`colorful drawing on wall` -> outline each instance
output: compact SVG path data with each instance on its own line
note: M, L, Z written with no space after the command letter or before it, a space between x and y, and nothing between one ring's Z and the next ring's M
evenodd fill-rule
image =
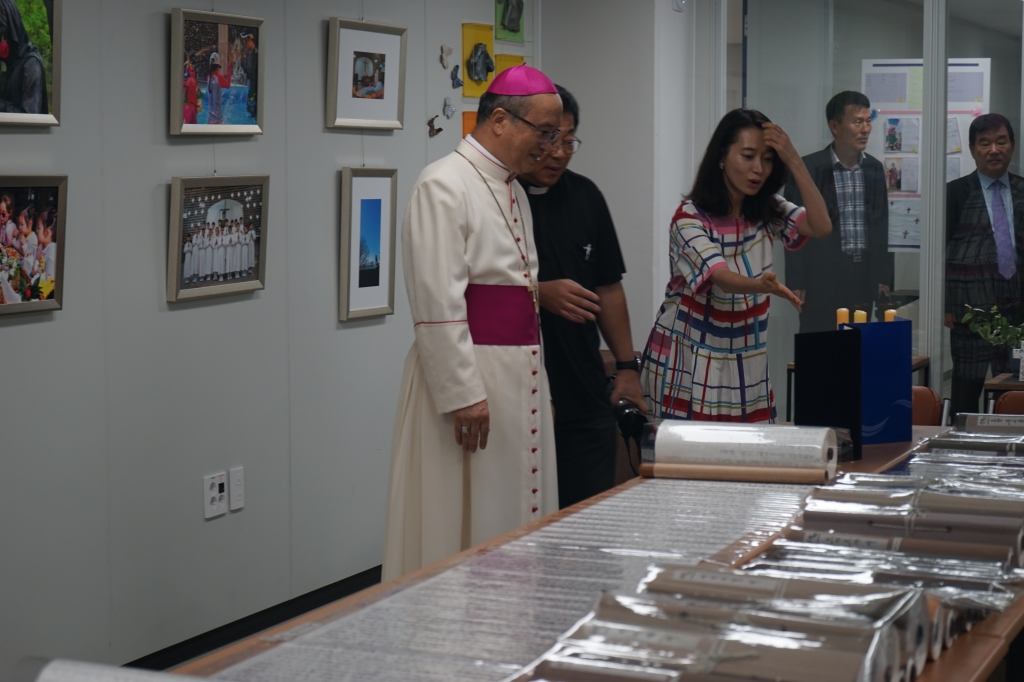
M61 295L63 287L63 249L65 226L66 176L0 176L0 314L17 313L61 308Z
M329 21L328 70L328 88L325 110L325 126L331 127L399 129L403 127L404 105L405 54L407 29L393 26L335 18Z
M463 23L462 28L462 57L461 62L464 77L463 97L479 98L486 90L494 76L494 64L490 65L489 71L483 66L484 78L480 80L474 80L470 64L476 50L477 59L481 57L484 51L488 56L494 54L494 28L491 24ZM478 45L483 45L482 49L477 48Z
M397 171L393 169L347 168L341 170L341 200L339 292L339 320L344 321L373 316L392 314L394 310L394 290L395 276Z
M59 125L60 56L62 0L0 0L0 124L35 125Z
M172 16L172 102L171 134L238 134L249 135L262 132L261 74L262 70L261 35L262 19L204 12L186 11L175 9Z
M386 58L385 54L355 51L353 59L353 72L352 97L363 99L382 99L385 95L384 86Z
M525 0L495 0L495 39L520 43L524 42L524 21Z
M266 175L210 178L174 178L172 185L172 211L170 237L168 248L168 301L174 301L262 289L265 270L266 236L266 207L269 179Z

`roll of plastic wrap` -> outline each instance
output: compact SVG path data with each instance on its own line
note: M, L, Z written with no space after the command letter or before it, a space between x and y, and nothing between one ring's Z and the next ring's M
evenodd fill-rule
M762 425L715 424L668 420L659 425L655 442L655 475L660 476L659 469L667 474L676 467L698 467L703 474L702 478L709 478L717 474L728 475L728 469L743 469L746 475L762 475L761 470L797 470L795 475L807 477L802 482L816 481L819 477L800 472L822 472L821 477L825 481L834 480L837 471L838 453L836 435L833 429L817 427Z
M928 607L930 627L928 649L928 659L933 661L938 659L942 652L945 640L946 610L940 599L932 595L926 595Z

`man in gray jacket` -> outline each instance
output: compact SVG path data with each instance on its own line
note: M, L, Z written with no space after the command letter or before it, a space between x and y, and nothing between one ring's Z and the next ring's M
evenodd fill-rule
M834 139L832 145L802 158L825 200L834 229L830 236L811 241L798 251L787 251L785 257L787 285L803 302L800 320L800 333L836 329L836 308L862 309L870 314L872 303L889 293L893 267L892 255L888 253L888 203L884 170L880 161L865 153L871 130L870 102L862 93L847 91L835 95L825 107L828 124ZM791 180L785 190L786 198L802 206L802 197Z

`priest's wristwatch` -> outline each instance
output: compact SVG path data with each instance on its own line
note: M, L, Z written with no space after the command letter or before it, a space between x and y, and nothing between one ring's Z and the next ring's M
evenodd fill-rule
M615 363L615 367L617 371L630 370L637 371L639 374L640 368L640 359L635 357L630 360Z

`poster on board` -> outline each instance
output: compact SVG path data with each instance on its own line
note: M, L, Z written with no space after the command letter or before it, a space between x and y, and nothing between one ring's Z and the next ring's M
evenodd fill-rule
M868 142L867 153L882 161L889 198L889 252L917 251L921 244L920 141L923 101L923 61L911 59L874 59L862 61L862 88L877 116ZM945 181L950 181L975 171L975 165L966 143L966 132L975 117L989 113L991 60L987 58L972 59L950 59L948 65Z

